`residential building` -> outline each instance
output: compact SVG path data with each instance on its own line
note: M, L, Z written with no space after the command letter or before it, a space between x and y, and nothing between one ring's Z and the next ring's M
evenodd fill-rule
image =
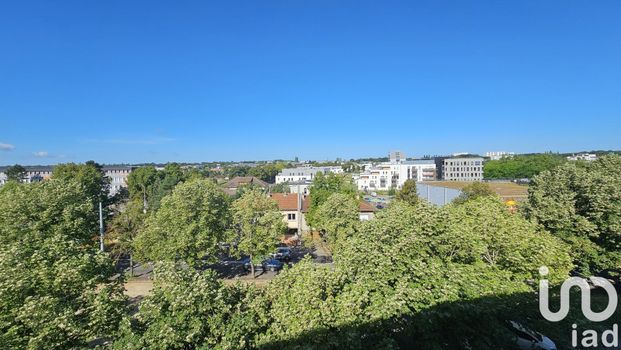
M391 157L391 161L378 164L367 169L355 178L358 189L364 191L386 191L392 188L398 189L402 187L406 180L423 181L431 181L436 179L436 165L434 160L403 160Z
M572 161L582 160L585 161L593 161L597 160L597 156L596 154L586 153L582 153L580 154L574 154L571 156L567 156L567 160Z
M273 193L269 196L276 201L283 216L283 220L287 225L289 235L298 235L309 232L310 228L307 223L305 215L308 211L310 204L310 196L306 196L295 193ZM365 201L360 201L359 208L359 217L361 221L370 220L374 218L375 213L378 209L371 204Z
M493 152L486 152L485 156L491 160L498 160L502 158L509 157L511 157L515 155L515 152L495 151Z
M484 159L481 157L454 157L444 159L443 164L443 179L449 181L479 181L483 180L483 167Z
M104 166L103 170L106 176L110 178L110 195L114 195L118 193L122 188L127 188L127 180L129 175L132 171L134 167L128 166Z
M305 196L309 194L310 194L310 186L312 185L312 181L300 181L296 182L287 182L288 188L289 186L290 193L300 193Z
M232 196L236 194L238 189L243 186L253 185L264 189L268 189L269 184L262 180L256 177L252 176L241 177L237 176L239 177L235 177L226 183L223 187L224 192Z
M103 171L106 176L110 178L110 195L116 194L122 188L127 187L127 178L133 169L131 166L104 166ZM23 181L27 183L37 182L49 179L53 173L54 166L23 166L26 170L26 175ZM7 178L5 172L8 167L0 167L0 185L6 184Z
M287 224L288 234L299 235L303 232L309 231L302 213L303 202L305 197L296 193L272 193L268 196L276 201L283 216L283 221Z
M344 173L341 166L310 167L284 168L276 177L276 183L288 182L313 181L315 176L319 173L327 174L330 173Z

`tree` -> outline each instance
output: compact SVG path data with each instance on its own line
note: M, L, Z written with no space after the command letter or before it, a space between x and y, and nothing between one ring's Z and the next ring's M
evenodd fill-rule
M286 231L286 226L277 204L274 200L268 197L262 192L258 190L249 190L233 203L232 208L234 226L236 229L238 237L238 248L242 253L250 255L251 267L251 274L255 277L254 264L272 252L278 243L280 236Z
M290 193L290 188L288 183L286 182L282 182L270 186L270 192L275 193Z
M150 206L152 210L157 211L159 208L161 199L165 196L171 193L175 186L179 183L185 180L185 173L179 164L175 163L167 163L165 166L163 171L157 172L157 177L153 186Z
M333 252L337 251L347 238L357 233L360 224L359 213L359 202L346 194L336 193L329 197L325 202L321 204L316 213L316 227L321 233L323 238Z
M320 172L317 173L309 190L311 194L309 198L310 202L308 213L306 215L307 222L312 226L316 226L316 212L318 209L332 194L337 193L345 194L355 199L357 195L357 189L353 184L349 176L342 174L329 173L327 176Z
M143 211L142 203L138 200L132 200L119 208L108 227L107 234L109 240L113 242L112 251L119 259L126 256L129 258L130 276L133 277L134 259L134 241L138 233L144 226L146 215Z
M79 183L74 180L64 181L53 179L47 182L14 186L0 192L0 348L61 349L86 347L87 341L100 337L115 336L120 320L125 316L125 299L119 279L113 280L113 265L106 253L100 253L92 238L96 230L96 212L92 202Z
M571 162L563 165L551 171L545 171L533 178L529 188L529 199L524 208L525 214L551 232L573 246L572 253L577 269L585 275L596 273L605 268L616 267L621 263L621 255L618 250L621 246L621 178L621 158L617 155L606 155L591 163Z
M398 191L396 195L396 199L414 205L420 200L417 191L416 184L415 180L409 179L404 182L404 183L400 191Z
M54 167L52 177L61 181L68 181L72 179L76 181L82 185L87 196L97 205L100 201L105 205L109 204L108 196L109 192L110 180L105 174L102 167L94 161L89 161L84 164L78 164L72 163L60 164Z
M148 349L175 350L206 348L231 349L251 348L254 334L258 333L259 320L254 311L256 290L239 286L226 287L213 271L207 270L202 272L190 269L184 269L172 264L157 264L154 274L154 287L150 294L140 304L137 316L132 323L126 322L113 346L114 349L131 350Z
M558 154L545 153L545 154L518 155L510 157L505 157L498 160L491 160L484 163L484 177L488 179L512 179L531 178L543 171L552 169L566 162L566 158Z
M18 164L13 165L15 166L11 166L6 169L7 180L10 181L21 182L25 179L27 174L27 170L22 166Z
M144 228L136 238L136 255L145 261L176 261L185 262L192 266L196 266L203 261L210 262L215 261L219 243L225 240L227 228L230 220L228 196L211 181L204 179L199 179L182 183L175 187L172 193L162 199L160 209L148 217Z
M156 182L158 178L157 170L152 166L143 166L132 171L129 175L127 181L130 198L140 198L143 202L143 211L146 213L150 199L151 199Z
M496 196L496 193L491 189L489 185L481 182L474 182L461 189L461 194L452 202L456 204L461 204L467 201L483 197Z

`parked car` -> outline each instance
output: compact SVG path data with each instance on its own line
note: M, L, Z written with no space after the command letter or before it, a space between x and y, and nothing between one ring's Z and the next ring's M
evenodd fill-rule
M276 259L272 258L266 258L259 264L255 264L255 269L259 269L265 271L278 271L283 268L284 264L280 261ZM251 262L249 256L241 260L246 270L250 270Z
M516 344L519 349L526 350L555 350L557 349L555 344L552 340L545 336L539 333L529 329L522 325L514 321L509 321L508 324L509 329L516 337Z
M289 261L291 258L291 249L288 247L281 247L277 248L276 252L272 254L272 257L280 261Z

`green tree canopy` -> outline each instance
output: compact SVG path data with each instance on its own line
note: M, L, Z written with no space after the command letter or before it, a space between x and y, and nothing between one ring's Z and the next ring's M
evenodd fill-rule
M26 169L22 166L18 164L14 164L16 165L11 166L6 169L6 174L8 182L9 181L21 182L22 181L26 178L27 173Z
M252 262L251 269L254 277L254 263L273 252L279 241L280 236L286 231L286 225L275 201L267 196L260 190L255 189L247 191L238 199L233 203L232 207L233 221L238 241L238 249L243 254L248 254Z
M621 247L621 158L617 155L606 155L591 163L581 162L569 162L551 171L545 171L535 177L529 187L529 198L524 210L528 216L559 237L571 244L575 262L580 271L585 274L595 273L602 269L621 266L621 257L618 252Z
M485 197L496 196L496 193L492 190L488 184L480 182L474 182L461 189L461 194L453 202L456 204L460 204L470 200L476 199L481 197Z
M404 182L404 183L400 191L398 191L396 195L396 199L406 202L410 204L415 205L420 199L417 192L416 184L415 180L409 179Z
M498 160L491 160L484 163L484 177L490 179L512 179L531 178L543 171L552 169L566 162L566 158L558 154L547 153L543 154L519 155L509 157L505 157Z
M339 193L347 195L356 198L357 194L357 190L351 179L348 175L331 173L324 175L322 172L317 173L309 190L310 194L310 201L309 210L306 216L307 221L312 227L316 226L316 213L318 209L332 194Z
M230 220L228 196L212 182L206 179L199 179L178 184L170 195L163 198L160 209L147 218L144 229L136 238L136 254L144 261L182 261L195 266L202 261L214 261L218 248L218 244L225 240L227 228Z
M96 203L101 202L108 205L108 197L110 184L110 180L105 174L101 165L98 164L93 161L88 161L87 163L81 164L72 163L60 164L54 167L52 177L59 180L64 181L74 180L82 185L86 194Z
M104 253L99 253L93 237L96 232L96 211L92 202L82 185L74 180L64 181L53 179L45 182L15 186L0 191L0 348L59 349L85 347L88 341L98 337L109 337L115 335L119 322L126 312L124 305L125 301L119 281L111 280L114 272L112 263Z
M317 229L321 232L323 238L333 252L338 251L340 245L351 236L357 233L360 225L359 212L359 204L357 200L348 195L339 193L335 193L329 197L325 202L320 205L316 212L315 220Z

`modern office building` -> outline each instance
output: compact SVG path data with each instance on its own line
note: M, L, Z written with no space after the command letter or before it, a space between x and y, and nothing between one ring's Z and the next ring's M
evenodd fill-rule
M443 167L442 171L443 175L443 180L450 181L479 181L483 180L483 168L484 158L480 157L454 157L452 158L447 158L443 160Z

